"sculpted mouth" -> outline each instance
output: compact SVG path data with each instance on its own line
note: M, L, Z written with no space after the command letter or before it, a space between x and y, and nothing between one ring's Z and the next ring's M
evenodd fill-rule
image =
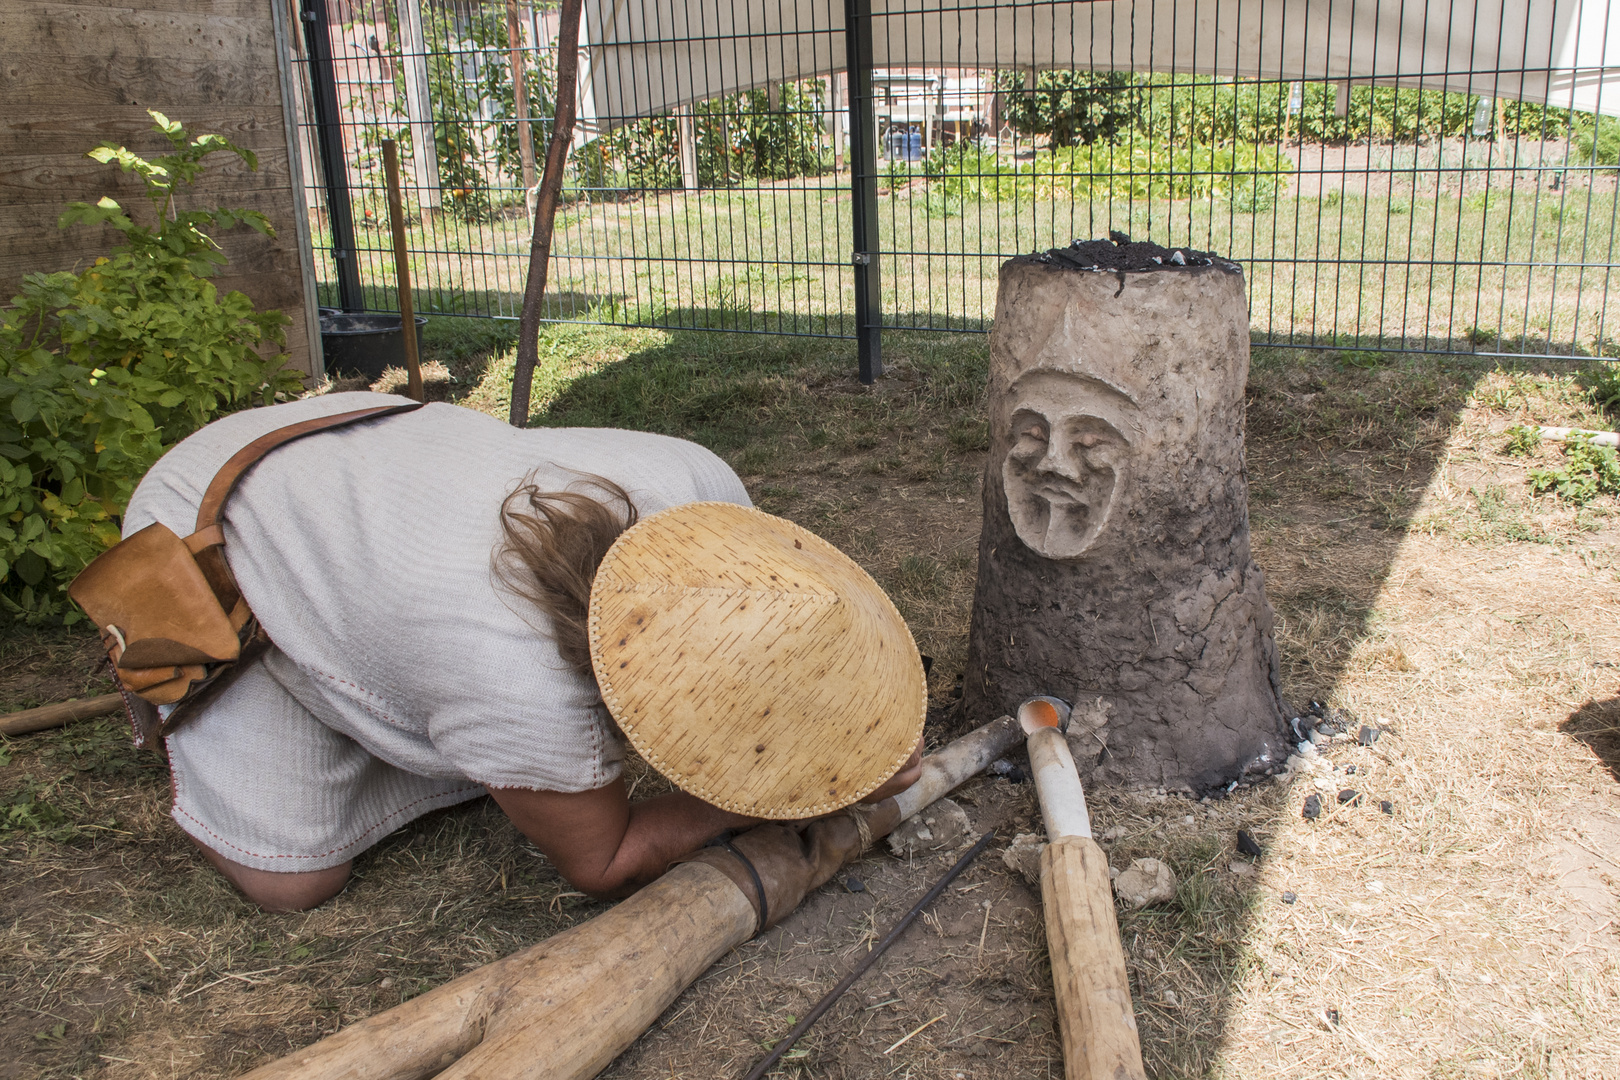
M1066 485L1058 485L1050 483L1034 485L1031 489L1032 493L1052 504L1066 503L1089 508L1090 500L1086 498L1083 491Z

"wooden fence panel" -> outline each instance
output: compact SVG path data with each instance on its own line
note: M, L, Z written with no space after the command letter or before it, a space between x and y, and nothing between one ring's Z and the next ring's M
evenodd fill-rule
M0 39L8 43L0 67L0 199L0 297L11 297L23 273L75 269L104 254L116 234L105 228L58 229L57 220L68 203L112 196L135 215L151 213L138 185L114 166L93 163L84 153L102 142L121 144L149 158L168 150L145 111L154 108L198 133L220 132L259 155L257 173L220 155L196 189L197 203L257 210L269 218L279 234L272 241L243 228L218 238L233 261L216 281L220 288L244 291L260 308L280 308L290 317L288 362L306 372L314 370L305 313L305 281L301 267L296 215L304 212L289 158L271 0L144 0L139 10L109 2L45 3L23 0L0 9Z

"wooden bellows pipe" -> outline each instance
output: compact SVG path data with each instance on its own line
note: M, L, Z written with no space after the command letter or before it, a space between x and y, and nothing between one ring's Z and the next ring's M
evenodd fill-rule
M1082 785L1064 734L1069 708L1057 699L1035 698L1019 708L1019 723L1024 732L1049 843L1041 854L1041 891L1067 1080L1145 1080L1127 970L1117 928L1108 858L1092 838Z
M501 960L478 969L248 1074L243 1080L463 1080L487 1077L503 1080L581 1080L594 1076L626 1048L714 961L755 934L756 914L750 897L720 871L704 863L683 863L604 914ZM885 799L868 818L877 837L963 782L1015 746L1022 733L1011 717L1004 717L963 737L923 761L922 777L906 794L905 804Z
M0 714L0 735L13 736L62 726L74 721L107 715L117 711L122 705L121 694L111 693L87 699L68 701L4 714Z

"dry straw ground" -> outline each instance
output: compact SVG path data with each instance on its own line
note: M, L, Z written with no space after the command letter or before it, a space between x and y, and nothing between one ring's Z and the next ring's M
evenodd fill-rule
M1507 456L1505 428L1520 421L1596 424L1567 365L1497 366L1485 360L1272 351L1257 354L1250 390L1249 453L1256 546L1279 617L1287 694L1299 704L1315 699L1385 733L1370 747L1340 736L1323 747L1332 776L1299 775L1206 801L1146 791L1093 793L1115 866L1146 854L1169 860L1182 881L1174 901L1120 916L1150 1073L1157 1077L1620 1077L1620 508L1611 497L1579 509L1527 493L1527 469L1561 461L1556 445ZM166 821L163 771L130 751L113 721L6 742L0 780L0 1078L229 1077L601 910L572 891L487 802L428 816L366 854L348 891L311 914L267 916L237 898ZM892 373L873 390L859 387L843 345L574 329L547 336L538 421L642 426L703 440L736 464L761 506L796 519L847 549L891 589L935 664L933 740L974 719L955 716L952 686L963 662L983 459L983 340L896 339ZM817 1028L777 1075L815 1077L1011 1078L1061 1075L1037 896L992 854L981 860ZM738 1077L929 884L960 844L903 858L875 853L813 898L781 927L726 957L604 1074L619 1080ZM91 644L73 634L14 630L0 642L0 701L11 708L98 690ZM442 392L499 413L510 353L468 334L439 341ZM976 829L995 827L1003 839L1036 826L1029 786L978 780L959 799ZM1265 846L1256 864L1234 854L1239 827ZM1323 788L1329 809L1314 823L1300 817L1303 799ZM661 782L640 769L642 794Z

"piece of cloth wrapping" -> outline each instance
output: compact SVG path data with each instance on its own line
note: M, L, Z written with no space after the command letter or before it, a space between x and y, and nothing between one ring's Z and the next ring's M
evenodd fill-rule
M500 586L492 568L503 498L529 478L543 490L564 490L590 473L625 487L643 516L688 501L748 502L746 490L722 460L696 444L653 434L603 429L516 429L473 410L433 403L415 412L311 437L276 450L244 478L225 510L226 553L242 592L276 645L246 685L187 722L170 743L178 822L199 840L248 865L272 870L334 866L419 814L479 793L472 785L581 792L617 778L623 753L593 681L561 661L540 611ZM125 536L158 520L182 536L190 533L206 484L232 453L264 432L310 417L399 402L395 396L351 392L228 415L175 446L144 477L124 518ZM257 769L283 774L249 800L238 773ZM297 731L296 710L325 730ZM279 742L258 732L274 727Z

